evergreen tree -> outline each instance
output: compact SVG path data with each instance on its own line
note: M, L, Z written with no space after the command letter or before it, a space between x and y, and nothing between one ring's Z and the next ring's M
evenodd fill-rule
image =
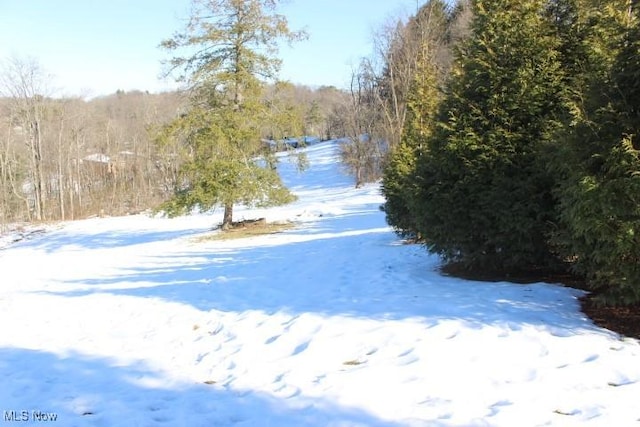
M464 268L506 272L555 265L556 259L549 249L547 238L548 225L554 216L554 205L551 193L553 182L542 161L541 152L551 141L551 136L557 125L557 118L564 114L563 78L557 51L557 39L543 13L545 2L541 0L476 0L472 2L473 16L470 38L461 46L438 118L438 128L429 142L427 154L419 158L417 167L420 189L416 214L417 230L424 237L427 247L450 261L459 262Z
M303 35L289 31L285 17L275 13L276 0L194 0L192 14L185 30L162 42L161 46L171 51L186 51L188 56L175 56L169 63L170 71L178 73L177 79L187 84L190 91L192 108L164 130L162 138L181 138L185 145L188 156L181 169L182 182L174 197L162 207L171 215L177 215L195 208L207 210L219 204L224 205L223 229L232 226L233 205L239 203L267 205L288 202L293 197L283 186L269 159L257 160L263 151L260 139L260 130L272 117L262 98L265 81L275 78L281 61L274 57L279 39L293 40Z
M405 99L406 113L400 143L393 147L383 173L382 191L386 199L384 207L387 221L399 234L415 238L419 238L416 228L414 206L417 196L417 186L418 178L415 170L417 159L426 150L426 141L433 131L435 114L440 98L441 85L444 74L438 63L442 40L447 32L448 17L446 4L440 0L432 0L423 6L417 15L409 23L409 28L419 46L415 60L412 81Z
M592 16L597 17L594 36L584 41L589 57L598 58L586 79L588 85L576 106L573 124L564 129L567 145L554 166L561 179L557 193L560 209L560 221L555 241L563 255L574 260L575 271L585 275L593 288L602 291L600 298L604 303L627 304L640 302L640 165L640 144L637 139L640 131L640 31L637 6L631 9L628 0L617 0L591 10Z

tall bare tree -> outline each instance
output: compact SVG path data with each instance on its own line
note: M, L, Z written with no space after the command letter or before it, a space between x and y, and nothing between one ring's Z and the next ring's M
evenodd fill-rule
M357 83L357 91L352 90L352 109L349 115L371 123L367 127L369 146L358 147L362 142L344 148L344 158L356 175L357 184L361 184L362 179L369 181L379 178L388 153L400 144L407 119L409 94L424 57L423 51L428 48L430 61L436 71L439 85L443 85L450 67L452 46L462 37L468 16L466 2L462 1L452 9L444 0L430 0L418 8L415 15L406 20L391 17L374 36L375 53L370 57L364 58L352 75L352 81ZM367 165L371 173L362 174L363 165ZM353 164L362 165L353 170ZM363 90L366 96L362 96Z
M4 62L0 76L0 89L11 101L11 116L16 120L30 153L30 180L29 184L32 190L34 207L33 211L36 220L42 220L46 218L45 180L43 170L43 121L48 93L47 82L48 77L45 72L35 60L13 57Z

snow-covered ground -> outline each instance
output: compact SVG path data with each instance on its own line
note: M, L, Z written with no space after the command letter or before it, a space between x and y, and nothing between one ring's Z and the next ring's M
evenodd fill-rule
M311 168L302 174L285 160L280 166L285 180L300 198L294 205L266 210L238 210L236 219L261 217L295 221L297 227L278 234L227 241L201 239L221 217L220 212L173 219L139 216L95 219L61 224L17 243L12 235L0 240L0 408L4 421L28 418L28 423L55 416L59 426L519 426L637 426L640 418L640 343L596 327L578 310L579 291L547 284L480 283L438 275L438 260L417 246L403 245L386 225L377 184L354 190L351 179L340 172L334 142L307 147Z

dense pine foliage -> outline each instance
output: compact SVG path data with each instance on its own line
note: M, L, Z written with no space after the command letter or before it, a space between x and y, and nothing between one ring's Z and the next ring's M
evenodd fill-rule
M569 266L600 292L602 302L633 303L640 301L640 220L640 160L636 136L640 127L638 9L628 1L570 0L475 0L471 2L473 17L470 33L457 50L450 75L439 96L436 83L426 92L424 84L414 84L407 98L409 112L400 143L393 151L383 179L388 221L400 234L417 237L429 250L473 272L509 273ZM422 82L427 81L429 67L422 66ZM434 59L426 57L424 63L435 64Z
M393 224L400 233L413 237L418 237L416 218L413 214L414 209L408 206L418 200L418 186L415 177L418 158L425 153L426 146L425 141L433 132L435 124L435 114L440 98L439 84L441 80L442 71L437 64L437 56L441 51L442 35L446 33L450 19L447 13L446 4L439 0L434 0L426 4L414 22L414 31L429 31L430 37L421 37L422 46L417 51L413 75L405 101L406 111L401 141L392 151L384 170L383 181L383 192L386 199L385 210L389 223Z
M551 190L552 181L539 160L542 149L549 141L549 136L562 109L562 81L560 67L550 27L540 14L542 3L502 0L475 1L471 38L461 47L438 116L438 128L427 141L429 151L418 159L417 178L419 189L415 215L416 230L431 250L443 256L446 260L459 262L467 268L506 271L534 265L548 264L552 257L546 245L546 228L552 217Z
M637 9L628 9L625 1L609 3L604 10L608 14L598 16L601 28L607 28L606 37L591 37L585 49L590 58L600 59L590 64L590 72L585 77L589 85L581 104L576 104L574 124L565 129L566 144L562 153L556 160L556 169L561 172L557 195L561 222L554 239L562 254L575 260L574 269L588 278L593 287L601 292L601 298L606 302L629 303L640 301L640 241L637 234L640 230L640 161L637 136L640 129L640 70L639 66L640 40Z

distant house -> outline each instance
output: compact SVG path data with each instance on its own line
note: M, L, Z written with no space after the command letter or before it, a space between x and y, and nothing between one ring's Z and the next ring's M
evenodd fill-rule
M300 138L286 137L280 140L266 139L262 140L263 144L269 147L274 151L283 151L294 148L293 149L305 146L316 144L322 141L320 138L311 136L304 136Z
M116 164L112 161L110 157L102 153L94 153L84 157L79 161L84 171L92 176L99 176L103 178L114 178L117 174L117 169Z

